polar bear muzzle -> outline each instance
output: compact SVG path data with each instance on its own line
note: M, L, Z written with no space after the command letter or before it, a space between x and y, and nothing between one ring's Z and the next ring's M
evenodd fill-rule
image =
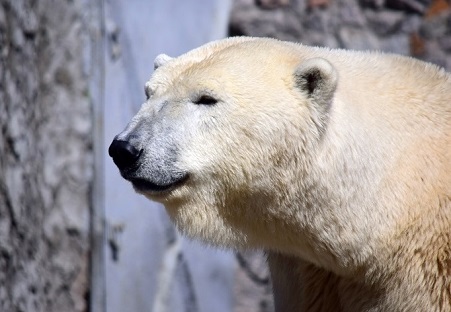
M144 149L139 148L130 141L116 137L111 144L108 151L114 162L119 169L122 176L133 184L134 187L138 192L156 195L169 191L184 183L188 178L188 174L174 168L170 157L164 161L160 163L156 159L156 166L151 170L152 174L149 175L145 165L148 161L145 156Z

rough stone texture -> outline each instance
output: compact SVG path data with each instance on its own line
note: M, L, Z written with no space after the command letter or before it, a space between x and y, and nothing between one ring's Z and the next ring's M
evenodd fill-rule
M301 42L308 45L327 46L333 48L341 48L363 50L379 50L414 56L450 69L451 65L451 5L449 1L443 0L337 0L306 0L274 1L235 0L230 25L230 35L241 35L274 37L280 39Z
M87 311L89 257L89 194L92 171L92 151L90 107L86 75L83 71L83 50L88 38L81 13L83 4L79 1L25 0L0 0L0 311Z
M445 0L290 0L235 0L228 33L232 36L240 35L277 38L312 45L361 50L378 50L413 56L439 65L451 70L451 3ZM236 301L235 312L246 312L267 311L271 301L270 286L248 277L265 271L263 256L259 253L246 255L245 261L238 261L240 268L236 275L237 282L235 287Z
M236 283L234 291L236 300L235 305L235 312L253 312L257 311L262 312L270 312L274 310L272 295L272 291L269 272L265 258L261 252L251 251L245 252L237 252L236 257L238 265L238 269L236 272Z

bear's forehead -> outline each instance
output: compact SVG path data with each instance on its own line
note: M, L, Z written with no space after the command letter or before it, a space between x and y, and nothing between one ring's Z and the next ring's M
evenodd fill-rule
M232 40L204 46L174 59L157 70L146 86L153 89L164 88L174 83L187 82L191 80L198 82L203 80L214 79L216 82L226 80L259 79L259 77L264 77L281 75L286 76L292 74L300 59L300 55L281 42L274 40L251 38L245 38L248 40Z

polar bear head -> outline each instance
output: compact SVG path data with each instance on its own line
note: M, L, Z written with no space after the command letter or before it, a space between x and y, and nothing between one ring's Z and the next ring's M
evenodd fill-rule
M109 150L123 177L131 182L137 192L164 204L170 216L180 230L189 236L199 238L209 243L222 246L280 248L287 239L287 227L309 209L310 201L299 191L309 187L309 164L327 128L328 118L338 81L337 71L325 58L306 56L293 52L293 48L282 45L277 41L251 38L234 38L208 44L174 59L162 54L155 61L155 72L145 86L147 100L123 132L116 136ZM302 198L304 204L298 205Z

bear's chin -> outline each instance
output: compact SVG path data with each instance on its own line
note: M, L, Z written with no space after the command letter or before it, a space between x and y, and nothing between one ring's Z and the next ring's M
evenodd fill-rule
M250 246L247 235L238 229L232 227L228 224L225 224L223 219L219 217L212 211L205 210L206 207L193 206L190 201L179 201L175 200L169 204L163 203L168 214L171 220L176 226L179 232L190 239L201 241L204 244L213 247L231 249L242 249L256 246Z
M184 175L167 183L156 183L147 179L137 178L133 178L129 179L133 186L134 190L138 193L142 194L151 199L158 201L167 197L176 190L182 187L188 179L188 175Z
M138 193L144 196L148 199L162 204L166 207L170 206L171 207L178 207L182 206L184 202L186 202L188 192L187 187L184 183L180 183L164 190L159 191L151 190L147 190L137 189L134 185L134 190Z

